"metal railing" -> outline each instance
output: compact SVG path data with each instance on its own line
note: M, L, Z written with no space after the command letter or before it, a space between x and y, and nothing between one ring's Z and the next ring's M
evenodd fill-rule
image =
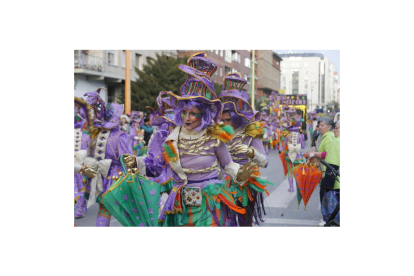
M104 71L103 60L102 58L84 53L80 53L79 51L75 51L74 58L74 68L81 68L91 70L99 71L103 72Z

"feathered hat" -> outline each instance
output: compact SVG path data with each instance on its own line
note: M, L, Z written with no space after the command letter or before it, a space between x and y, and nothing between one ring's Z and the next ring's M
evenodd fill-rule
M168 104L174 108L183 100L190 100L208 104L212 106L213 116L214 121L218 122L222 112L223 106L221 102L217 97L214 90L213 80L211 78L214 73L217 69L217 65L211 60L205 57L207 56L205 52L201 52L191 56L188 60L186 65L182 64L177 67L187 75L187 79L180 89L181 96L178 96L169 91L163 95L167 100L169 97Z
M254 113L253 109L249 103L249 96L242 90L246 83L247 85L247 80L243 79L239 73L230 73L224 77L223 82L223 89L220 95L220 99L224 106L224 110L233 110L239 115L250 121L254 117Z
M85 93L86 101L91 107L94 112L94 120L93 125L98 128L113 129L119 125L120 118L122 114L124 109L124 105L122 104L109 103L105 103L100 96L100 90L106 88L98 88L96 91L92 92Z

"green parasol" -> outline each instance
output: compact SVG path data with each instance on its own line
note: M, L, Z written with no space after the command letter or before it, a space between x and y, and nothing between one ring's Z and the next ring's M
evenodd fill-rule
M102 197L102 202L114 217L124 226L158 226L158 222L159 208L158 203L160 199L160 184L149 180L137 173L136 169L134 174L130 169L126 171L121 155L120 161L124 170L124 174L112 184L108 190Z

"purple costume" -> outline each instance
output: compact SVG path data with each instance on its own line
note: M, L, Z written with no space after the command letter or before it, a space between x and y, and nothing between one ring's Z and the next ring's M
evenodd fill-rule
M87 101L95 112L94 127L98 129L91 136L91 140L88 155L85 159L85 164L97 171L98 175L93 178L88 180L88 188L89 193L88 208L96 202L100 203L96 226L109 226L110 222L111 214L100 202L100 195L106 192L113 182L112 177L123 171L122 167L120 163L120 158L125 154L132 154L132 149L130 140L128 135L120 130L119 125L120 117L123 111L123 105L114 104L114 103L107 104L100 98L99 94L100 88L95 92L90 92L85 94Z
M160 218L164 226L236 226L236 217L235 212L245 213L244 209L237 206L232 195L235 191L233 187L228 187L222 178L222 171L235 179L241 166L233 162L225 144L227 132L217 125L211 123L219 121L223 106L215 94L211 76L217 69L217 65L207 58L205 53L199 53L189 57L188 65L180 65L179 69L183 71L188 75L186 83L180 88L181 98L172 93L166 92L170 97L170 105L175 109L175 121L178 125L165 140L164 153L171 168L175 184L171 191L162 211ZM188 130L182 126L183 122L180 111L189 109L195 107L202 111L200 125L192 130Z
M287 148L284 153L284 159L286 163L288 171L288 179L290 187L288 192L294 192L293 177L293 168L297 165L301 163L303 156L300 150L305 148L305 142L304 135L300 133L299 127L301 124L300 118L297 114L295 109L291 109L286 111L287 122L283 125L289 133L283 142L283 149Z
M90 139L89 134L81 130L87 121L87 115L82 109L80 110L76 108L75 111L74 134L74 140L75 142L74 147L75 167L77 166L81 167L87 154L87 150L89 145ZM84 197L85 189L83 182L83 176L79 172L75 172L74 179L74 188L75 192L74 194L76 202L75 205L75 218L80 218L85 216L87 209L86 205L86 201Z
M132 111L131 114L131 123L129 133L131 141L132 148L134 155L138 155L140 146L142 147L143 140L139 138L138 131L143 124L144 120L143 119L143 112L141 111ZM138 127L135 126L135 124L138 124Z
M161 186L161 193L165 192L169 192L172 188L174 182L172 176L172 171L170 167L163 157L163 150L162 146L170 133L169 128L171 126L175 127L176 125L174 120L175 116L174 110L168 105L169 98L161 99L161 95L163 95L167 92L162 91L156 100L159 107L158 111L151 110L150 117L151 126L157 127L152 136L148 144L148 155L145 157L137 157L137 164L140 174L145 176L150 180L160 184Z
M255 163L260 167L267 167L268 160L262 140L261 124L258 122L250 123L255 120L255 114L252 108L248 102L248 95L239 90L248 82L237 73L228 74L224 79L223 90L220 97L224 105L224 112L228 112L231 117L231 123L235 130L233 139L227 143L229 151L234 162L242 166L251 161ZM262 193L266 184L273 184L257 177L249 180L237 189L238 204L246 209L246 214L238 214L238 225L243 226L252 226L254 216L256 224L259 224L259 220L263 222L262 213L265 214ZM248 149L253 151L254 155L251 159L246 154ZM231 179L226 176L227 183L231 183Z

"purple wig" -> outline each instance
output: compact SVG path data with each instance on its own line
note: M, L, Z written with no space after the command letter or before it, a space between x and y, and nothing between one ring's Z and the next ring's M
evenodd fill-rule
M199 131L211 125L213 117L213 113L210 104L198 102L190 100L181 100L178 104L178 106L174 108L175 114L175 119L174 121L178 124L176 125L182 126L183 124L183 120L181 116L182 110L188 110L194 107L198 108L202 113L201 122L199 126L194 129L197 131Z
M245 127L249 122L248 120L243 117L239 115L233 110L225 110L223 113L227 112L230 113L231 116L234 129L237 129Z

